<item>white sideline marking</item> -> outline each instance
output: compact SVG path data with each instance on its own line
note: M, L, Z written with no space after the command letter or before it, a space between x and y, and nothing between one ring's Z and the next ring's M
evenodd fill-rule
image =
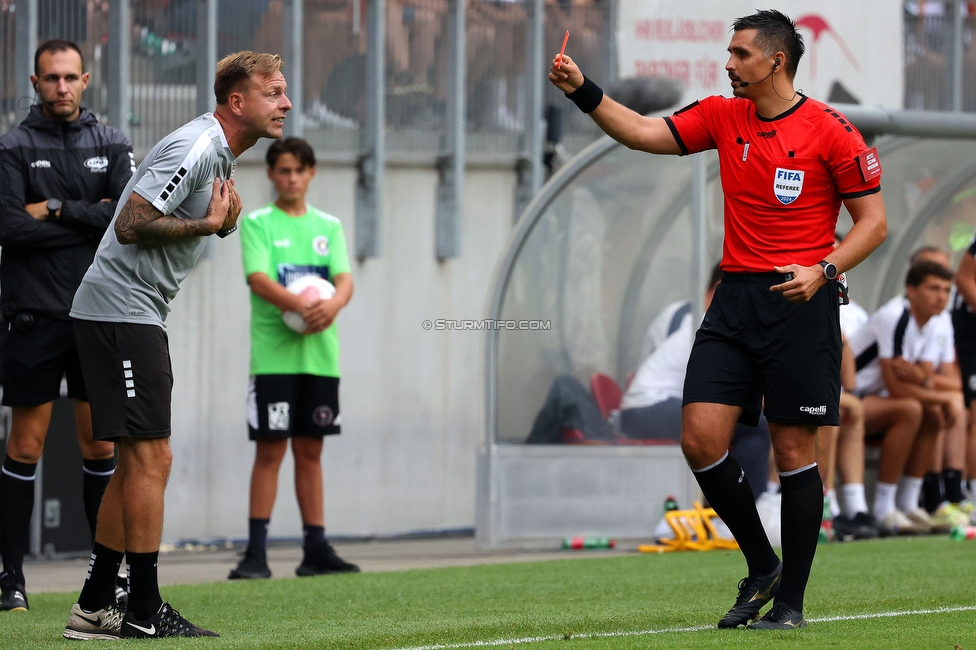
M807 623L817 623L862 620L897 617L951 613L969 611L976 611L976 605L970 606L944 607L929 609L897 611L835 616L807 619ZM567 639L566 635L551 635L549 636L526 637L515 639L501 639L449 644L438 644L400 648L396 650L453 650L465 648L506 646ZM714 625L706 626L680 627L624 632L573 633L570 638L587 639L640 636L646 636L659 634L693 632L716 629Z

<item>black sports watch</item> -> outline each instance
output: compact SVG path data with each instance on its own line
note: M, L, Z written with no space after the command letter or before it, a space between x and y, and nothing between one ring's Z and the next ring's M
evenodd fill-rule
M838 275L838 270L835 264L823 260L818 263L823 269L824 276L828 281L832 281L836 279Z
M59 220L59 211L62 206L62 202L58 199L52 198L47 200L46 205L48 212L48 220Z

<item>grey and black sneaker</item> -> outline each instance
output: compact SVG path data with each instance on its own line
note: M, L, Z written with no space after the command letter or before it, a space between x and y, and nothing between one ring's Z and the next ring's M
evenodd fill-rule
M745 577L738 584L739 592L735 604L718 623L718 628L733 628L746 624L757 616L762 607L769 601L774 598L779 588L783 562L779 562L775 570L768 574L756 577Z
M760 630L787 630L805 627L806 623L801 612L797 610L785 603L777 602L766 614L746 627L749 629Z
M302 563L296 568L296 574L303 577L310 576L340 573L359 572L359 566L343 561L328 542L324 540L311 549L306 549L304 555Z
M256 551L248 547L237 567L231 570L228 576L229 580L248 579L269 579L272 574L267 562L266 553L262 551Z
M16 579L6 572L0 575L0 611L28 611L29 608L24 585L20 584Z
M103 608L90 613L83 610L77 602L72 606L68 623L63 633L64 638L76 640L117 640L120 636L120 630L125 613L125 609L114 602Z
M188 621L167 603L163 603L156 615L145 621L135 620L130 611L126 613L121 625L120 638L152 638L175 637L218 637L218 634L195 625Z

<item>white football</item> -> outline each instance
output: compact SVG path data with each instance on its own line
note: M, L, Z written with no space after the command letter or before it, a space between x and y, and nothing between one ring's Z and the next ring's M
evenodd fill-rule
M301 296L309 300L319 299L324 300L332 298L336 291L334 285L317 275L307 275L294 280L288 284L286 288L290 293ZM286 311L282 316L284 322L289 328L298 333L303 333L306 329L306 325L302 317L298 312Z

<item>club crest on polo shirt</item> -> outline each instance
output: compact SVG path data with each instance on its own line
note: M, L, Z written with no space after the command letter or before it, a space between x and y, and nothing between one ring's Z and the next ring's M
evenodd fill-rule
M316 237L313 241L313 248L316 253L321 256L327 256L329 251L329 244L328 239L325 235L321 235Z
M775 196L782 204L786 205L790 204L799 197L803 189L804 171L780 168L776 168L773 186Z

